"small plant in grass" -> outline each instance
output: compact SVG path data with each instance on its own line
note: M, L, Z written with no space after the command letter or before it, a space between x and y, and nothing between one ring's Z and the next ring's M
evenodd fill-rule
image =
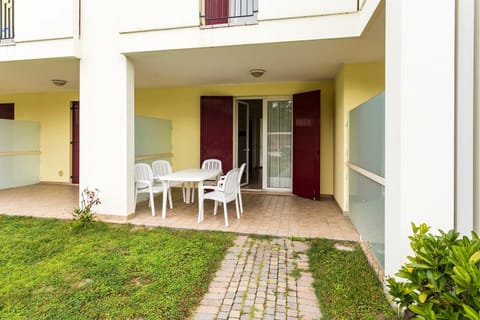
M398 304L401 308L405 308L405 319L423 319L480 320L480 240L476 233L472 232L471 238L466 236L460 237L459 233L453 230L446 232L440 230L438 235L429 234L430 227L425 224L417 226L412 222L413 236L409 237L414 255L406 258L410 261L403 265L396 275L404 281L398 281L393 278L388 279L389 292L394 302Z
M81 193L81 199L80 208L74 208L72 213L74 222L74 227L86 227L90 223L95 221L95 215L92 209L96 205L102 204L101 203L98 195L99 191L97 188L92 190L87 187Z

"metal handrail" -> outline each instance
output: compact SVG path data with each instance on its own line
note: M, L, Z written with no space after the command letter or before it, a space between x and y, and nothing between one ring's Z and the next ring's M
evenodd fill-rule
M0 40L7 39L14 39L14 0L0 0Z

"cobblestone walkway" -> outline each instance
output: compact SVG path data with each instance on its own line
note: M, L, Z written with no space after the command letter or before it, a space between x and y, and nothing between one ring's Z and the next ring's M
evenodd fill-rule
M244 236L238 236L233 247L228 252L221 266L196 312L194 320L225 319L283 319L287 320L300 319L305 320L322 318L312 285L313 279L308 271L308 259L306 252L308 244L283 238L261 239Z

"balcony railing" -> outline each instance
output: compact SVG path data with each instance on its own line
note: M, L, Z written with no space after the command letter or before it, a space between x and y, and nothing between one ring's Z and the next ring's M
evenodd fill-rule
M14 39L14 0L1 0L0 11L0 40L9 39Z
M256 18L258 10L258 0L204 0L204 6L200 16L203 25L235 24L243 24L256 23Z

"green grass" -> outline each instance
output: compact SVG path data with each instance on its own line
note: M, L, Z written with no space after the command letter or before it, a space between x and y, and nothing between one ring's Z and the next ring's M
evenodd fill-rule
M399 319L388 303L381 285L358 244L354 244L354 251L341 251L334 248L335 240L316 239L311 242L311 247L308 253L310 268L314 278L314 286L323 316L323 320L352 319Z
M172 231L159 228L150 229L125 225L113 225L97 222L84 229L72 230L70 222L56 220L0 216L0 319L177 319L189 318L205 292L226 251L233 243L234 235L215 232Z

